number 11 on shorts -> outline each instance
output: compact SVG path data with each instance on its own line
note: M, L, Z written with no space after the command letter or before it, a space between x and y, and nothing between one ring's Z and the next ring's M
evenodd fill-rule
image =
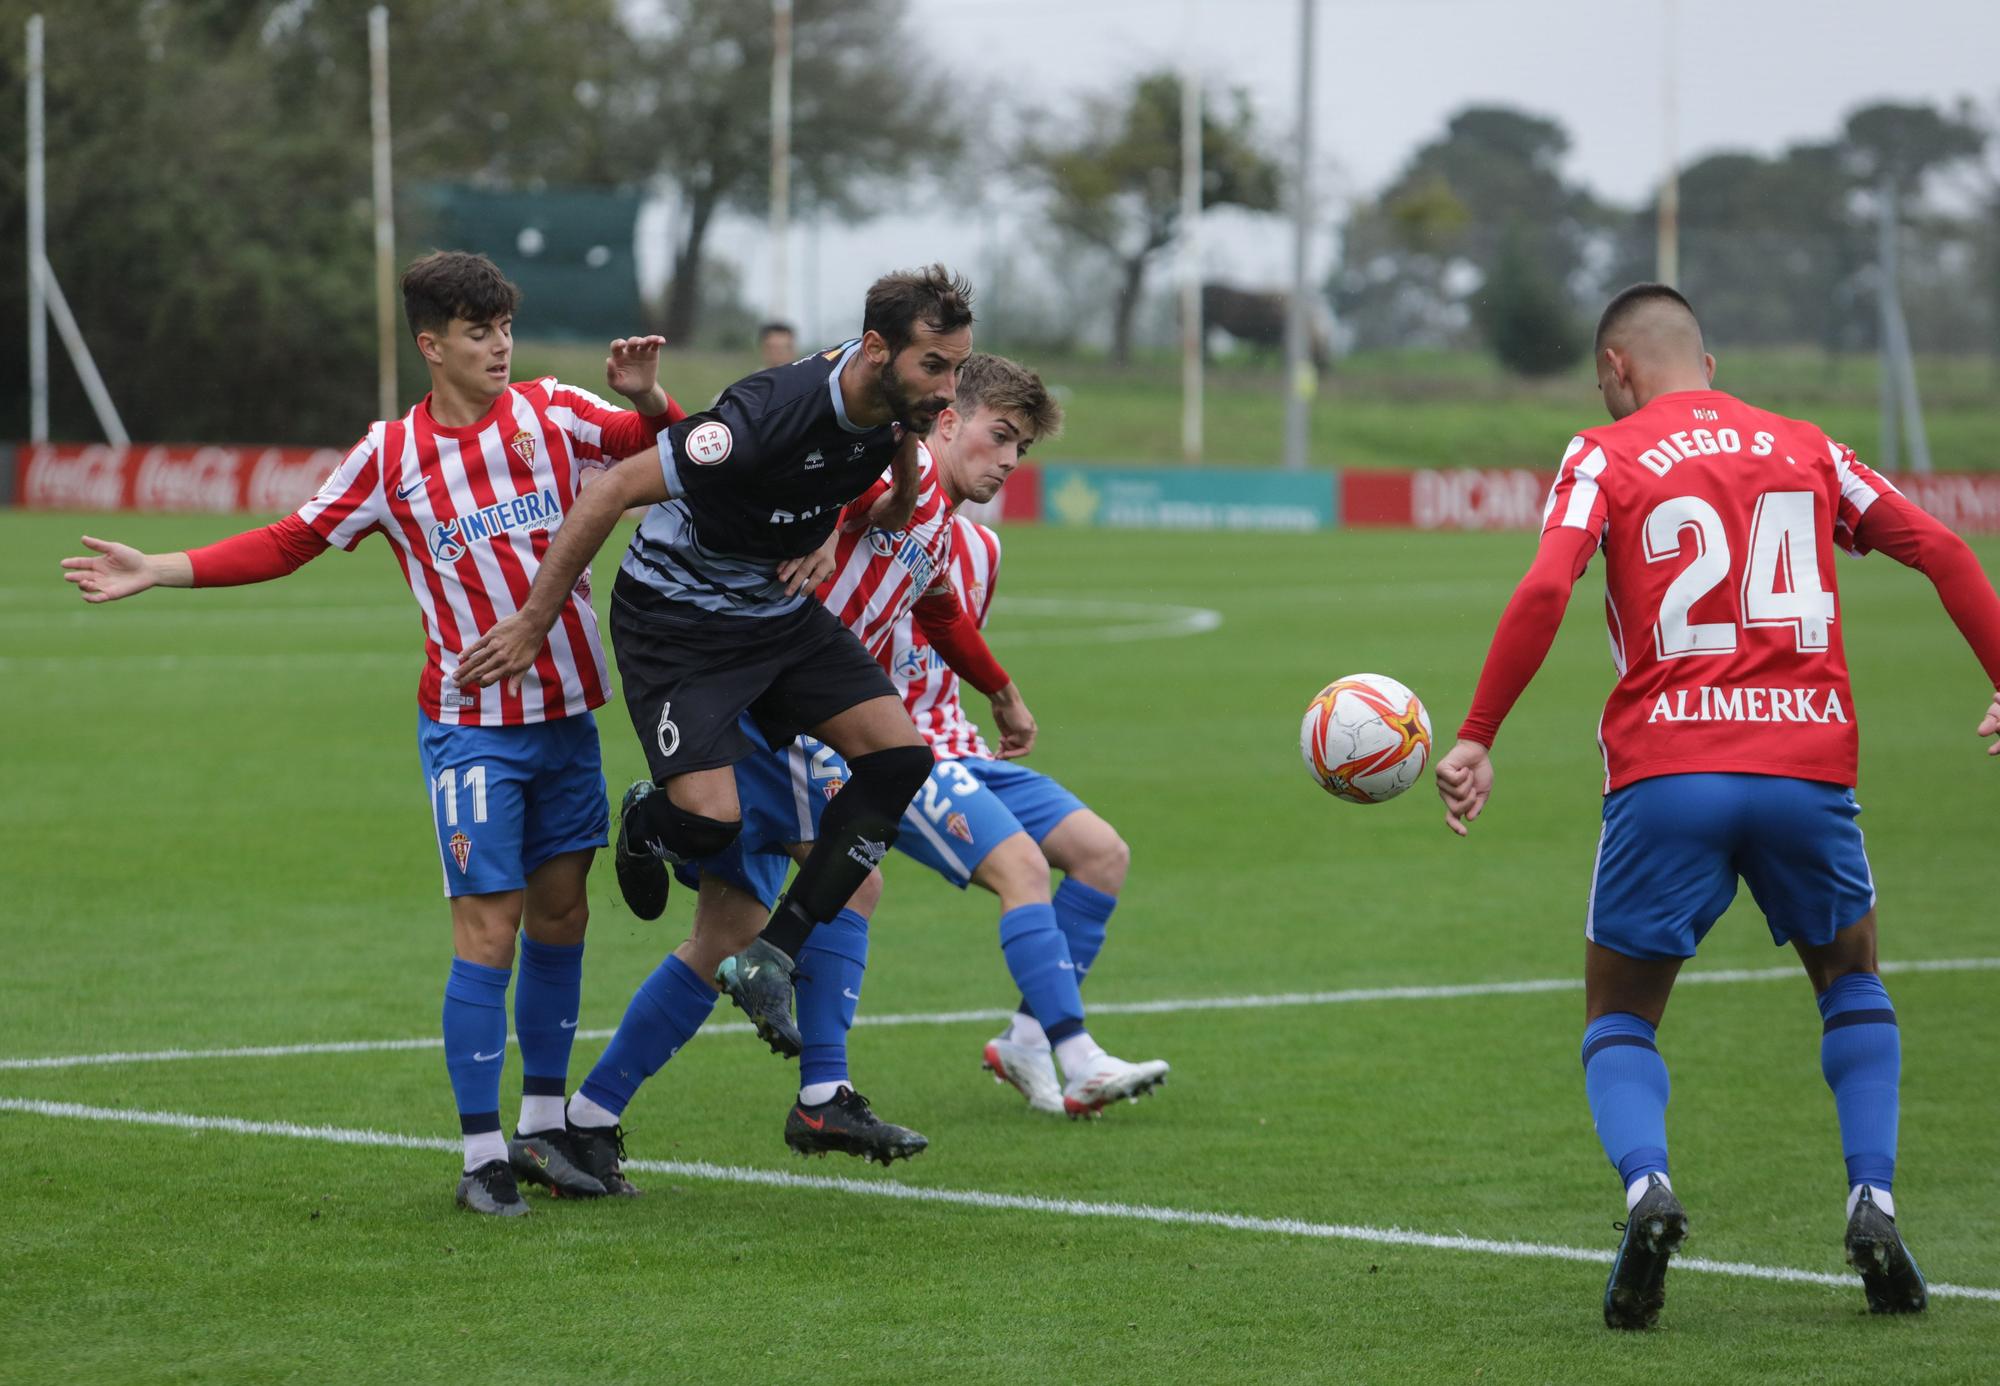
M456 767L448 767L437 776L433 783L434 796L442 800L445 826L456 827L460 823L458 801L459 773ZM472 823L485 823L488 818L486 768L483 764L466 768L463 777L464 784L471 796Z

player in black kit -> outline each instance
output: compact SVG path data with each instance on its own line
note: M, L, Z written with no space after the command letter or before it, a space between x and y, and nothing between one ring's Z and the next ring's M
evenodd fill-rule
M710 857L730 845L741 827L731 765L753 750L737 723L747 709L773 746L808 732L846 756L852 777L826 809L819 838L757 942L739 956L723 941L694 937L675 951L699 977L716 977L776 1051L796 1055L799 1041L791 1015L791 964L812 927L833 917L894 842L900 817L927 777L933 758L880 665L796 575L796 566L824 544L844 507L891 467L897 481L870 521L891 530L905 522L916 497L916 440L955 397L957 368L972 351L970 286L940 266L883 276L867 293L863 336L838 348L748 376L723 392L711 409L671 426L658 448L629 458L589 483L551 541L526 604L466 649L456 676L461 685L516 678L537 659L562 602L626 508L651 504L628 549L613 591L610 627L626 701L654 779L628 790L615 850L619 885L636 915L658 918L668 893L667 863Z

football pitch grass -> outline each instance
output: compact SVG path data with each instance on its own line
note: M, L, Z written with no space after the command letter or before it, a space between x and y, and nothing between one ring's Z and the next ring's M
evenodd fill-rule
M435 1030L450 941L413 729L421 628L390 556L374 543L258 589L161 593L88 609L56 575L81 531L166 550L232 532L227 518L0 515L0 690L9 729L0 799L8 945L0 976L0 1380L695 1381L1988 1381L2000 1360L2000 1014L1993 808L2000 766L1977 753L1982 678L1922 578L1879 558L1842 566L1844 625L1863 731L1862 801L1906 1058L1898 1211L1937 1294L1918 1320L1872 1319L1840 1260L1844 1179L1810 990L1745 901L1717 926L1666 1016L1674 1174L1694 1228L1658 1332L1612 1335L1598 1305L1622 1201L1592 1132L1579 1071L1581 918L1597 826L1596 717L1610 679L1595 567L1580 586L1562 639L1500 739L1498 794L1466 843L1449 836L1428 781L1398 803L1363 809L1324 796L1299 762L1295 730L1307 699L1335 675L1379 670L1416 688L1447 745L1530 536L1182 535L1010 529L991 636L1042 723L1034 764L1078 789L1133 845L1131 881L1085 995L1113 1052L1173 1062L1168 1086L1091 1124L1035 1116L978 1070L979 1049L1011 998L987 897L962 895L892 855L853 1052L857 1085L885 1117L925 1131L931 1149L894 1170L790 1157L780 1135L796 1072L742 1032L727 1004L627 1112L640 1201L550 1204L505 1224L455 1211L456 1129ZM588 1069L638 981L684 933L687 893L654 925L632 919L599 859L574 1081ZM617 704L599 717L612 789L640 771L635 736Z

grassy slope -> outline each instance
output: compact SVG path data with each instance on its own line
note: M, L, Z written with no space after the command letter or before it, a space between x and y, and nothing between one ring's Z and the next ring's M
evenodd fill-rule
M1404 353L1349 358L1329 376L1313 407L1313 464L1389 468L1453 466L1552 468L1564 442L1577 428L1601 419L1593 381L1581 372L1542 382L1514 381L1481 356ZM1044 451L1047 459L1170 464L1180 459L1179 367L1170 361L1145 361L1122 371L1096 360L1032 361L1061 393L1070 413L1065 435ZM1870 458L1879 446L1873 357L1825 358L1813 352L1759 351L1723 356L1716 383L1770 409L1808 416ZM1935 358L1920 365L1928 434L1938 471L2000 469L2000 406L1995 406L1995 369L1984 360ZM1283 408L1280 377L1268 367L1219 363L1209 374L1205 398L1206 457L1213 464L1276 465L1282 458ZM686 352L668 357L662 378L684 403L697 408L756 362L747 356ZM519 375L550 373L593 387L602 380L602 353L586 348L523 342L519 351Z
M656 1177L638 1205L547 1207L517 1228L453 1214L448 1156L1 1117L0 1380L452 1379L505 1370L556 1380L814 1378L1479 1381L1978 1380L1988 1373L2000 1305L1941 1301L1925 1323L1869 1321L1852 1292L1681 1274L1661 1334L1613 1339L1596 1323L1597 1266L904 1204ZM1331 675L1379 667L1417 686L1446 730L1462 707L1502 593L1528 552L1521 536L1189 536L1012 532L997 641L1044 723L1039 765L1074 785L1133 841L1136 871L1091 992L1114 999L1570 976L1595 825L1593 724L1608 672L1589 578L1545 674L1507 729L1500 795L1470 844L1448 838L1426 790L1376 810L1329 802L1298 766L1292 732L1305 699ZM410 727L418 628L390 561L371 546L259 591L152 594L127 606L87 611L52 576L80 527L164 548L224 533L228 519L9 517L0 569L0 698L13 728L0 804L12 944L0 980L6 1055L429 1034L448 950ZM1031 1119L975 1071L983 1024L857 1031L856 1077L886 1115L924 1128L933 1150L893 1175L815 1164L810 1172L1608 1247L1617 1194L1592 1137L1575 1070L1575 994L1101 1019L1096 1031L1117 1050L1175 1061L1168 1089L1091 1127ZM1921 579L1879 561L1844 567L1847 629L1866 734L1863 797L1891 958L2000 957L2000 922L1983 897L1992 766L1972 750L1980 680ZM1675 1073L1675 1169L1705 1257L1837 1270L1841 1170L1808 992L1794 981L1685 989L1662 1036ZM1989 1117L2000 1045L1990 972L1892 978L1907 1047L1901 1208L1928 1271L1943 1281L2000 1286L1999 1138ZM0 1073L0 1094L445 1135L453 1123L436 1051ZM743 1036L701 1038L634 1103L634 1155L793 1169L777 1139L790 1073ZM884 1013L1006 1004L990 910L896 860L877 935L866 1010ZM599 871L583 1027L607 1026L686 919L679 896L662 926L633 922ZM1198 638L1103 645L1078 618L1005 612L1008 594L1210 605L1226 624ZM1742 907L1713 936L1702 967L1782 965ZM611 782L639 766L621 711L602 718Z

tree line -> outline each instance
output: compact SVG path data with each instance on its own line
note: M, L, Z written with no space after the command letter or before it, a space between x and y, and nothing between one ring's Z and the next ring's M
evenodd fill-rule
M135 438L341 442L372 414L373 306L365 0L0 0L0 142L21 149L24 72L17 40L28 12L47 13L48 244L64 287ZM664 0L643 11L608 0L399 0L391 6L391 76L398 186L445 180L492 188L648 186L674 195L670 283L652 324L676 344L692 343L733 277L713 241L723 214L762 215L768 191L770 28L768 6L743 0ZM1099 312L1115 360L1133 354L1163 259L1180 237L1180 88L1173 72L1147 73L1044 114L1013 112L993 93L951 85L898 58L920 48L901 0L796 0L793 203L817 216L858 222L912 205L911 186L1000 187L1036 208L1035 265L993 317L1033 337L1036 285L1067 285L1045 316L1058 343ZM2000 352L2000 144L1972 109L1880 104L1855 111L1833 138L1771 155L1716 153L1682 170L1682 281L1717 332L1734 342L1802 342L1837 350L1872 344L1873 197L1892 184L1922 253L1906 256L1905 300L1920 341ZM1606 288L1652 274L1654 210L1605 201L1565 171L1569 138L1558 122L1531 112L1477 105L1455 114L1379 192L1346 209L1337 227L1342 252L1323 292L1348 347L1483 346L1527 374L1565 368L1587 347L1584 313ZM1202 113L1203 205L1281 216L1287 204L1284 143L1240 89L1209 90ZM23 165L0 164L0 265L24 265ZM52 405L58 436L93 436L93 417L57 348ZM0 322L26 321L24 275L0 273ZM25 435L25 390L0 391L0 437ZM20 331L0 334L0 379L26 380ZM399 245L426 244L417 198L400 200Z

